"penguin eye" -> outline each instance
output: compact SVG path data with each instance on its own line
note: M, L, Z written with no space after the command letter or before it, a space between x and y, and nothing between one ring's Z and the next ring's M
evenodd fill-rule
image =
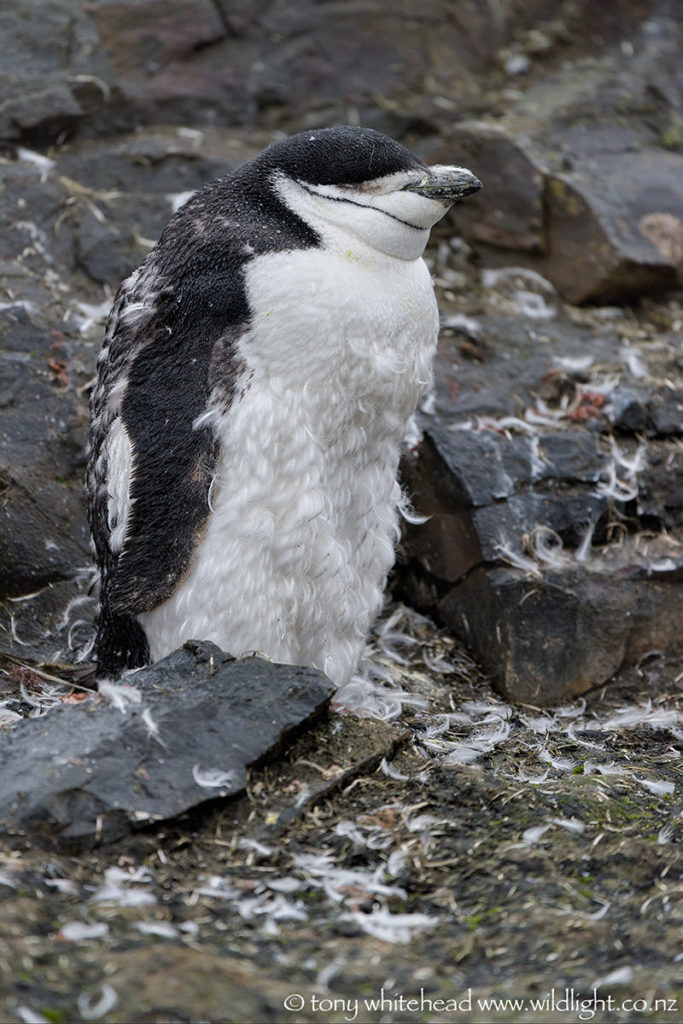
M353 185L342 185L344 189L353 190L357 193L369 195L383 196L404 190L407 185L413 184L423 179L427 169L418 168L398 172L378 178L372 179Z

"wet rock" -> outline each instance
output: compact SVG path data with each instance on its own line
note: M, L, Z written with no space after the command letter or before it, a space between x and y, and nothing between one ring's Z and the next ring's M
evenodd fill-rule
M259 134L255 136L251 146L239 136L217 136L209 132L185 128L157 128L144 132L114 136L104 139L72 142L60 148L58 156L59 173L89 189L100 192L105 203L118 201L123 193L129 196L145 196L145 206L152 195L167 200L179 194L194 191L210 180L227 172L259 151Z
M610 414L616 430L628 435L644 434L652 437L679 437L683 432L683 389L668 385L647 389L617 387L610 397Z
M473 201L459 207L454 215L459 229L471 243L482 243L503 249L540 252L544 246L543 170L531 154L526 152L524 143L507 132L503 126L492 122L461 122L452 132L453 151L450 162L456 161L464 166L477 168L486 184L486 198L472 197Z
M534 579L512 568L490 569L481 566L443 598L438 605L442 618L468 639L485 669L496 676L501 692L510 700L536 705L554 706L611 678L623 665L633 665L652 649L665 649L671 657L683 652L677 582L656 583L646 578L646 570L638 580L628 568L616 573L611 566L589 569L579 566L557 571L548 570Z
M322 674L313 670L272 664L255 657L237 662L210 643L189 643L159 663L126 679L135 697L120 709L96 696L78 705L58 707L42 718L25 721L0 738L0 827L7 834L24 834L47 844L86 845L118 838L150 822L173 818L211 799L233 795L245 789L247 769L282 750L303 726L322 712L335 688Z
M0 15L0 31L4 44L3 62L0 71L0 94L4 98L0 108L0 140L32 142L45 145L77 127L85 115L96 106L103 106L114 80L93 24L84 9L68 0L52 0L47 4L39 0L21 0L21 3L4 3Z
M675 222L683 238L683 188L683 155L652 148L637 152L604 155L567 153L565 158L573 170L552 172L553 157L544 149L558 140L517 141L517 126L512 120L510 126L466 125L454 131L452 148L457 159L475 168L487 187L487 196L451 214L459 230L491 260L509 262L514 252L514 261L538 269L571 303L612 302L647 292L670 290L681 283L681 260L670 231L662 235L651 230L655 219L665 217ZM596 147L605 137L602 124L594 127ZM547 129L545 122L538 121L539 134Z
M449 473L432 439L428 433L421 442L419 452L404 458L402 465L402 477L405 488L422 516L429 517L415 529L406 529L402 546L402 560L414 559L437 585L455 583L464 578L468 572L483 561L480 539L472 518L471 505L458 482Z
M683 527L683 452L679 446L672 449L669 445L651 442L648 446L648 460L641 476L641 490L639 496L639 506L643 516L653 522L660 523L666 530L677 531Z
M613 391L610 397L610 414L615 427L618 431L632 435L644 430L647 424L648 414L648 395L645 389L640 390L632 388L620 387Z
M440 109L432 100L436 96L450 119L459 107L449 97L460 84L466 101L470 86L483 68L492 66L497 48L509 38L514 25L536 16L515 2L500 3L495 16L473 4L455 7L443 0L427 6L410 0L399 9L387 0L353 5L322 6L314 0L293 4L280 0L264 5L238 5L228 0L166 3L161 0L108 0L92 6L91 16L114 68L127 103L146 119L252 126L266 122L279 129L293 121L299 127L344 121L359 114L361 121L394 133L401 130L433 131L438 124ZM358 33L359 18L364 30Z
M680 123L683 92L679 76L680 25L664 2L655 6L647 22L624 24L622 41L591 60L570 61L537 80L495 121L465 121L452 127L449 140L431 155L436 159L455 158L474 168L485 184L485 190L451 213L453 222L491 263L517 262L542 272L571 303L622 301L647 292L670 290L683 282L683 156L673 127Z
M683 211L683 155L651 149L639 152L588 158L576 162L576 169L565 174L548 175L546 182L546 253L542 269L567 299L573 302L610 302L645 292L670 290L679 283L677 262L663 246L658 246L641 226L645 219L661 214L674 215Z
M658 436L671 437L680 437L683 433L683 388L666 387L658 389L656 393L652 395L648 404L649 415L654 434Z
M681 642L683 547L678 434L680 419L677 391L660 383L678 343L661 332L650 349L643 343L649 332L612 316L588 335L581 317L574 324L558 311L541 327L531 328L524 317L481 315L471 323L485 343L485 360L471 360L451 334L442 337L437 357L435 393L419 416L423 439L404 457L401 476L417 512L429 517L425 523L406 528L397 576L402 597L435 615L465 641L508 699L537 704L554 704L596 686L652 650L679 651ZM494 309L513 296L507 277L495 282L489 302Z
M20 306L0 312L0 401L2 408L0 435L0 595L13 597L35 590L49 582L69 577L89 560L87 537L79 484L85 433L86 409L74 390L61 382L67 364L60 356L60 346L39 323L34 323Z

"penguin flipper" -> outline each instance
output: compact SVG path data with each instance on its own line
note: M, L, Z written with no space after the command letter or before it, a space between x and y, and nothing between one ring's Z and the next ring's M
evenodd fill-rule
M87 491L90 520L101 576L101 608L97 639L98 665L109 672L146 663L150 659L146 637L135 616L154 609L171 596L186 571L210 513L209 496L220 448L208 411L217 405L223 413L229 408L241 368L236 346L247 325L224 303L221 317L207 320L182 316L173 319L160 303L152 319L144 322L144 332L130 330L125 322L125 302L113 310L108 358L93 396L93 420ZM201 309L203 296L195 296L191 306ZM117 390L123 396L117 406L112 400Z

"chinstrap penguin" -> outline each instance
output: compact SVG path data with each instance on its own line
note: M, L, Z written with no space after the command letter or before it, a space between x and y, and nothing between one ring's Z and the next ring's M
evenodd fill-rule
M431 279L422 257L430 230L452 203L477 190L481 184L467 169L426 165L402 145L373 130L347 126L306 132L278 141L236 171L203 187L177 212L142 265L121 286L110 314L92 397L86 496L101 585L96 651L99 674L110 676L161 658L190 638L210 640L237 657L256 650L277 661L315 666L341 685L355 673L371 624L381 608L384 584L394 559L400 492L397 477L400 444L407 424L429 382L439 320Z

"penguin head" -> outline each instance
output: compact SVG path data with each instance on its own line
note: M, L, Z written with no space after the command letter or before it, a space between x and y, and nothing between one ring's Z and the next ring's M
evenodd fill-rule
M406 260L418 259L423 252L432 226L444 215L453 203L478 190L482 183L469 171L460 167L445 165L428 166L403 145L375 130L351 126L312 130L288 137L270 146L254 161L254 165L286 206L309 225L321 238L324 245L345 248L361 245L389 256Z

